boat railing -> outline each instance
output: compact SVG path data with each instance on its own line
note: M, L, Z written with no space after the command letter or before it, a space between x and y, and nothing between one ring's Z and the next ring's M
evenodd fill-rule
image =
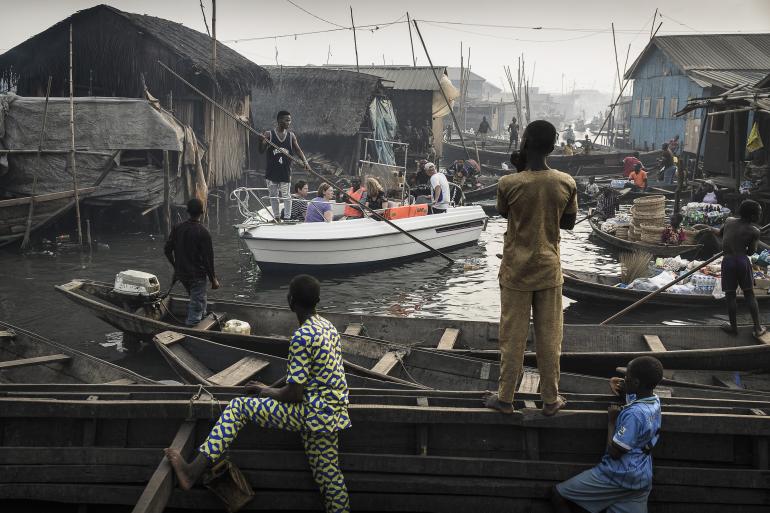
M286 199L279 196L269 196L269 189L265 188L240 187L235 189L231 193L231 198L236 201L239 212L244 220L239 226L247 228L256 226L262 224L274 224L276 220L270 204L270 200L275 199L282 201ZM309 205L312 203L312 199L308 199L291 197L291 202L303 202ZM252 197L261 207L256 211L252 211L250 207L250 200ZM329 204L333 205L340 205L336 202L330 201Z

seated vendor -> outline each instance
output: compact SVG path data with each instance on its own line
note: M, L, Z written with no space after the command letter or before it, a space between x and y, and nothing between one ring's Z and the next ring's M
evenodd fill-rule
M713 181L709 180L705 182L693 196L693 201L709 204L719 204L720 202L717 194L716 187Z
M681 225L683 218L680 214L673 214L670 219L670 224L665 227L662 233L662 238L661 242L664 244L673 245L681 245L685 239L685 233Z
M633 187L635 191L646 191L648 184L648 177L647 172L643 169L641 164L635 164L634 169L629 176L629 180L633 183Z
M332 187L326 183L322 183L319 187L318 192L318 196L308 203L307 211L305 219L305 222L332 222L333 216L331 201L334 194Z

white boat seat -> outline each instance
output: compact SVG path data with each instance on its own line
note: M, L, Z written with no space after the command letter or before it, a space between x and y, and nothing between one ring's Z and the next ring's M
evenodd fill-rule
M253 357L245 357L230 366L216 374L215 374L206 379L215 385L226 386L235 386L243 384L256 374L269 365L268 361L263 360Z
M4 361L0 361L0 370L14 368L51 363L58 363L67 361L71 359L69 356L62 354L56 354L54 355L50 355L14 360Z
M456 328L446 328L443 333L439 342L436 349L445 350L449 350L453 349L459 337L460 330Z
M212 312L202 318L200 322L196 325L195 325L193 329L205 331L211 330L214 326L221 325L225 321L226 317L226 313L220 313Z
M655 352L666 352L667 350L658 335L643 335L643 338L650 351Z
M383 355L377 363L370 369L374 372L387 375L391 372L398 363L400 359L400 354L396 351L389 351Z

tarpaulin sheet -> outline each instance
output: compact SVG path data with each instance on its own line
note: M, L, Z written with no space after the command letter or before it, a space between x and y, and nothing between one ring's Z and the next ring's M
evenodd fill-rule
M389 99L381 97L376 97L371 103L369 108L370 116L374 130L375 146L378 154L379 162L390 165L396 165L395 159L393 145L382 141L396 141L397 122L392 104Z

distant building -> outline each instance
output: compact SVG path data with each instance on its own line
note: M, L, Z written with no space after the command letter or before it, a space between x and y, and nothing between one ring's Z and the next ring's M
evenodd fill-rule
M682 109L689 99L712 96L741 85L755 84L770 72L770 34L699 34L687 35L659 36L652 39L627 71L625 78L634 80L630 123L630 137L632 146L639 150L660 148L661 144L679 134L681 151L695 154L702 126L702 110L693 110L689 117L676 117L675 113ZM710 145L720 143L719 134L724 133L724 123L731 123L730 115L713 117L710 122L707 135Z
M467 97L470 99L483 99L485 100L498 99L503 90L489 82L483 77L469 70L468 74ZM461 85L461 68L457 67L447 67L447 74L455 87L459 90Z

